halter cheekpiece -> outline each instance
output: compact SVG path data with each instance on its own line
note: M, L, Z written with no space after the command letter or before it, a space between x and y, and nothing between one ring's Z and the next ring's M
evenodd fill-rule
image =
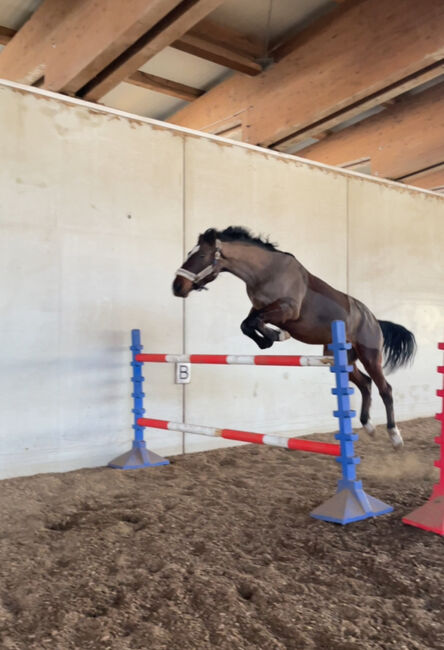
M222 248L221 250L222 242L218 239L216 239L215 244L215 249L214 258L211 264L207 266L198 273L195 273L186 269L182 267L177 270L175 276L181 276L191 281L195 285L200 282L205 278L216 270L215 268L222 255ZM196 252L199 250L199 246L197 244L190 252L187 258L188 259ZM216 271L216 275L217 275L219 271Z

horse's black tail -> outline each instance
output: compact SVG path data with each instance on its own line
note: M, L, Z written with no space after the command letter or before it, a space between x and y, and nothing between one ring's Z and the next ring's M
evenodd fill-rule
M385 363L384 367L391 371L395 370L413 361L416 351L416 342L414 334L402 326L388 321L382 321L378 321L382 331L384 340L383 345L383 350L385 359Z

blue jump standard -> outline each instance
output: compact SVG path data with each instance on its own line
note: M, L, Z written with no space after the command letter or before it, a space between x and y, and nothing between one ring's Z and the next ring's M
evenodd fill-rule
M393 508L380 500L370 496L365 492L360 481L356 477L356 465L360 463L360 458L355 456L354 443L359 437L353 433L352 418L357 414L350 409L350 395L354 393L354 389L349 386L349 373L353 368L348 365L347 350L351 348L351 344L346 342L344 321L333 321L332 326L332 343L328 346L334 355L334 365L330 367L330 371L334 373L336 378L336 387L332 389L332 393L337 396L337 410L332 413L339 421L339 432L334 437L339 441L342 455L335 460L341 464L342 477L338 482L337 491L335 495L310 513L315 518L334 523L345 524L392 512Z
M144 439L144 428L137 424L139 418L143 417L145 410L143 403L143 399L145 395L143 391L143 383L144 379L142 371L143 363L135 361L135 355L140 353L143 348L140 339L140 330L134 329L132 332L132 344L130 348L132 355L132 360L131 365L133 369L133 375L131 379L133 384L133 405L134 423L132 427L134 431L134 437L131 450L112 460L108 465L112 468L127 470L144 468L170 464L168 460L147 449Z
M353 433L352 422L355 412L350 409L350 395L355 392L349 385L349 373L353 368L348 365L347 352L352 346L346 342L345 325L343 321L333 321L332 326L332 343L328 348L333 351L334 365L329 368L336 376L336 387L331 390L337 398L337 409L333 414L339 421L339 432L334 436L340 443L341 455L335 460L341 464L342 477L338 482L336 494L310 513L315 518L334 523L345 524L392 512L393 508L387 504L366 494L361 483L356 477L356 465L360 463L360 458L355 456L354 443L359 437ZM145 413L143 402L143 384L144 378L142 372L143 362L136 361L135 356L143 350L140 340L140 330L134 329L132 333L132 344L130 348L132 355L133 408L134 420L134 438L131 450L109 462L110 467L124 470L144 468L170 464L168 460L147 449L144 439L144 427L138 425L138 421Z

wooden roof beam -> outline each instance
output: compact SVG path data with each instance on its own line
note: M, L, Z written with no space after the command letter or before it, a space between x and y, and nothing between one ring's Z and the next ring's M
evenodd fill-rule
M444 192L444 161L441 163L405 176L401 178L395 179L401 182L418 187L434 191Z
M143 88L149 90L169 95L190 102L204 94L203 90L199 89L150 74L140 71L135 71L126 81L126 82Z
M40 87L50 90L74 93L88 81L179 5L182 0L126 0L79 0L75 2L62 2L58 0L44 0L12 40L9 41L0 55L0 77L19 82L33 84L40 80Z
M254 59L260 57L263 53L263 44L260 38L252 36L248 36L243 33L236 30L217 23L210 19L206 18L200 22L187 33L213 43L226 46L240 54L244 54Z
M121 82L131 76L134 72L162 50L176 41L221 4L224 0L182 0L178 5L160 20L153 28L149 30L81 89L78 94L88 100L97 101Z
M174 48L252 76L259 74L263 70L256 60L263 54L261 45L258 39L250 38L236 31L217 24L206 18L172 44Z
M360 101L354 103L342 110L336 112L329 116L314 123L279 141L273 143L272 148L284 152L290 151L294 145L309 138L318 138L320 134L330 130L342 123L365 112L378 106L386 108L394 105L402 95L415 88L444 74L444 63L438 62L426 68L403 79L399 82L392 84L378 92L372 94Z
M235 74L171 117L169 121L179 125L212 132L212 126L248 109L248 116L243 131L243 141L285 150L292 146L294 134L305 139L315 131L322 132L359 113L442 74L440 62L444 60L444 3L440 0L423 0L420 6L415 0L357 0L343 4L313 25L300 33L283 59L256 77Z
M442 162L444 147L444 82L418 94L407 96L385 110L343 130L332 134L319 142L297 152L298 156L332 165L344 165L358 158L369 158L371 162L371 170L373 175L402 181L409 175Z
M0 26L0 45L1 45L5 46L12 38L16 33L16 30L11 29L6 27Z
M259 74L263 68L255 61L263 54L261 44L258 39L254 39L232 29L219 25L208 19L203 19L198 25L172 44L174 48L252 76ZM16 33L15 30L0 26L0 45L6 45ZM88 81L86 73L83 77L84 84ZM76 91L71 83L71 92ZM96 65L96 74L100 71Z

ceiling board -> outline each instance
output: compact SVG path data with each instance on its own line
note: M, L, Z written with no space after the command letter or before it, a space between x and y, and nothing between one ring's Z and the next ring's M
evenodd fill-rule
M163 94L144 89L137 86L125 83L121 83L115 88L104 96L100 102L104 105L146 117L158 119L162 119L165 113L169 114L188 104L179 99Z
M144 72L201 89L207 90L232 72L222 66L179 51L169 47L157 55L146 64L139 69ZM121 83L114 89L105 95L100 102L111 107L157 119L163 119L188 104L182 100L148 90L125 83Z
M14 29L19 29L23 25L42 2L44 0L0 0L0 25Z
M204 90L209 89L231 74L230 70L222 66L179 51L173 48L168 47L157 55L146 64L139 69L144 72ZM134 93L129 84L124 83L103 97L100 103L157 119L164 119L187 104L186 102L151 91L138 88L139 93Z
M320 10L336 7L336 3L330 0L245 0L241 2L237 0L227 0L210 15L211 20L235 29L248 35L262 37L265 44L267 38L274 41L297 25L304 25L311 16L318 14ZM268 23L271 3L270 29L268 34Z
M223 66L217 64L177 50L171 47L167 47L161 52L139 69L142 71L205 90L211 86L225 78L230 71Z

